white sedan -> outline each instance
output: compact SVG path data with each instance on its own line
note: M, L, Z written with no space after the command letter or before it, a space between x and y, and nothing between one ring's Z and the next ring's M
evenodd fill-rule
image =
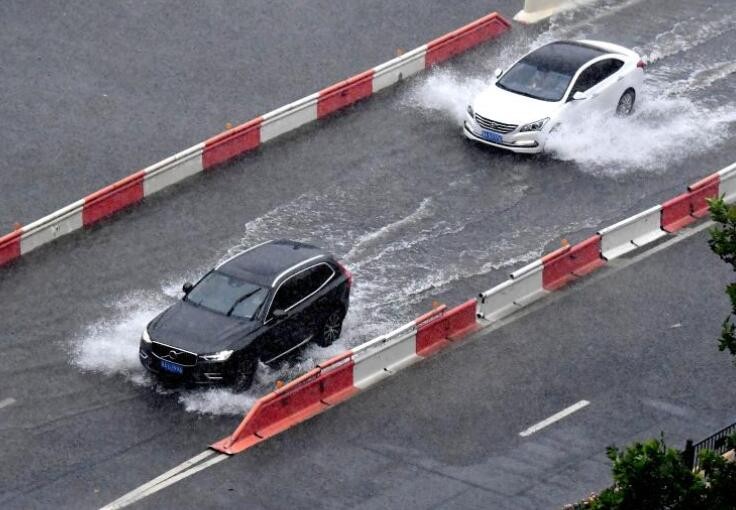
M468 105L463 130L466 138L518 153L542 153L548 135L559 123L570 122L596 113L626 115L631 113L643 82L645 65L638 54L631 50L615 44L597 41L582 40L578 41L557 41L543 46L527 54L505 71L497 70L495 82Z

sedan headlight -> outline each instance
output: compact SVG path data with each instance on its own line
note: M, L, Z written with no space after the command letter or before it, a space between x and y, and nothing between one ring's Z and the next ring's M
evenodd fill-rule
M520 129L521 132L540 131L549 119L550 118L544 118L528 124L523 125Z
M216 353L204 355L199 356L204 360L209 361L219 362L223 362L230 358L230 357L234 351L232 350L225 350Z
M141 338L141 340L145 343L151 343L151 339L149 334L147 328L144 328Z
M467 112L470 117L473 118L474 118L474 111L472 107L472 105L468 104L467 108Z

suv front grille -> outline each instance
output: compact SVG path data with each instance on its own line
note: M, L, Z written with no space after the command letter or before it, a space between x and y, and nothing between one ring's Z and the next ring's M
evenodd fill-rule
M493 131L498 133L505 134L509 133L515 130L519 126L512 124L508 124L495 121L482 116L476 113L475 118L476 121L482 128Z
M197 356L196 354L153 341L152 344L152 352L157 358L173 362L174 363L185 366L193 366L196 364Z

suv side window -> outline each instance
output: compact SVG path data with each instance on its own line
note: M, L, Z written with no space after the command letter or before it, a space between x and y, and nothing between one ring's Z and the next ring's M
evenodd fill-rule
M284 282L279 288L273 300L271 307L271 313L275 310L286 310L295 304L299 299L299 292L300 282L298 276L300 275L296 275Z
M304 272L304 287L307 295L308 295L314 292L324 285L334 275L334 271L331 267L324 263L322 263L309 269Z
M334 274L334 270L324 262L309 269L302 271L291 277L282 284L277 292L271 307L271 311L279 309L286 310L293 306L317 290L331 278Z

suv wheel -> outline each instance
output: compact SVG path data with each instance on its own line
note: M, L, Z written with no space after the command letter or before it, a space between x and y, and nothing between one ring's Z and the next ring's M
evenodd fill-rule
M253 382L258 363L257 358L247 355L243 357L238 365L237 373L234 380L233 388L235 392L243 392L249 389Z
M341 333L343 319L344 317L341 310L336 310L326 319L321 330L316 338L316 342L319 346L324 347L330 346L334 341L338 339Z

